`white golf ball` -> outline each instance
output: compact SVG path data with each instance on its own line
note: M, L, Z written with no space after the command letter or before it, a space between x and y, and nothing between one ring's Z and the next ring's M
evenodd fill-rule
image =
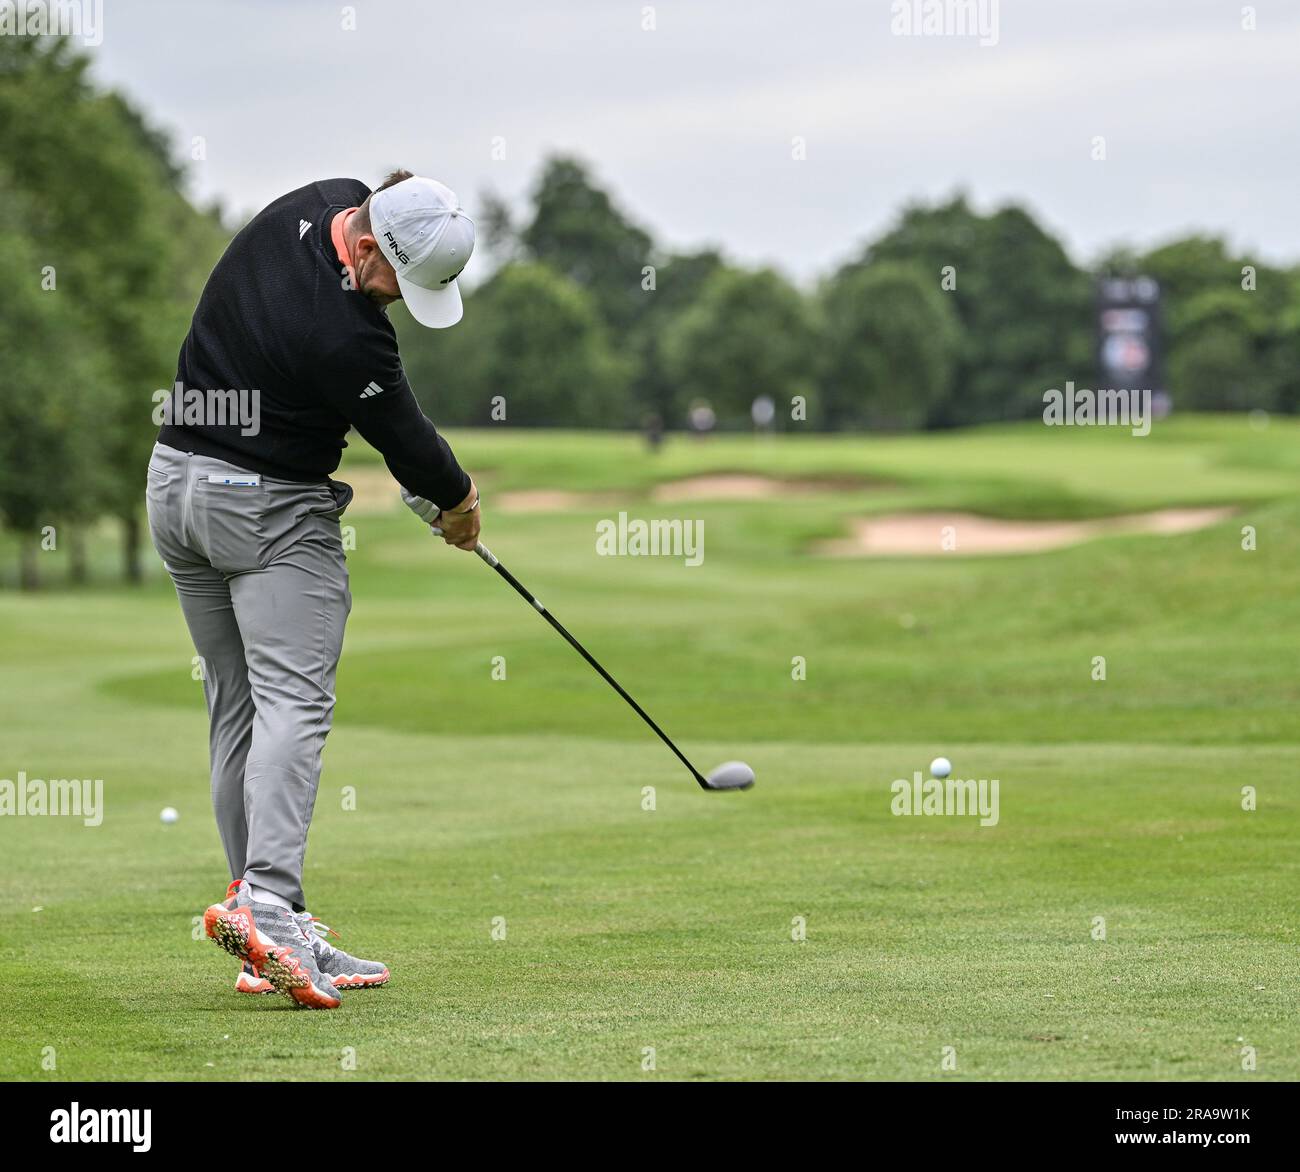
M946 757L937 757L931 762L930 769L931 775L936 778L942 779L948 777L952 770L951 762Z
M177 822L179 818L179 812L174 808L169 806L164 808L160 813L160 820L166 824L171 824Z

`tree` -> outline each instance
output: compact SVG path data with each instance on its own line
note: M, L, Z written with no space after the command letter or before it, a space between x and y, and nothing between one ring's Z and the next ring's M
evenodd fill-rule
M1180 340L1172 350L1169 363L1169 383L1176 391L1179 402L1191 408L1205 410L1238 410L1263 405L1264 393L1259 381L1248 294L1212 288L1192 298L1179 308Z
M1264 351L1262 377L1267 389L1268 404L1272 409L1291 414L1300 412L1300 267L1280 275L1280 285L1284 292L1286 304L1271 323L1271 329Z
M1294 412L1300 401L1295 365L1298 356L1295 335L1296 274L1230 255L1223 239L1195 235L1165 245L1140 258L1140 271L1155 278L1162 288L1168 363L1168 383L1176 404L1203 409L1238 409L1262 407Z
M652 263L652 242L648 233L628 220L605 191L592 182L583 164L575 159L558 156L548 159L533 193L533 214L531 220L518 234L529 258L543 262L592 294L599 312L619 340L648 306L641 288L643 268Z
M787 403L794 394L809 395L815 344L812 310L798 290L772 269L752 271L721 267L707 279L694 302L671 322L662 341L665 367L678 392L672 409L678 415L692 399L708 399L723 426L748 426L752 401L762 394Z
M74 303L80 324L78 348L94 353L106 400L93 418L98 463L112 472L95 494L84 495L123 522L124 569L129 579L140 577L142 473L155 433L153 391L172 385L177 351L200 283L224 240L219 225L193 211L178 189L179 173L168 157L165 141L119 95L97 92L87 79L88 58L73 51L67 41L0 37L0 177L8 190L27 194L32 213L20 226L41 265L57 273L58 296Z
M83 346L84 326L73 303L55 289L42 288L42 267L31 243L20 229L30 209L27 200L0 182L0 189L8 215L0 226L0 351L5 357L0 366L0 518L19 537L19 583L25 589L35 589L39 583L37 554L47 527L53 531L56 544L68 535L63 523L93 516L96 492L103 488L102 464L93 448L95 430L84 422L95 418L104 405L97 350Z
M633 385L633 394L639 411L656 415L666 423L677 413L678 388L668 372L663 349L664 338L671 330L673 320L695 303L708 280L724 266L723 257L715 250L705 250L691 254L671 254L656 266L654 288L644 292L646 307L633 330L629 348L634 357L636 370Z
M451 330L418 332L405 322L401 327L407 372L426 410L437 422L484 425L500 420L493 408L504 404L506 422L527 426L616 427L628 425L628 364L616 357L590 294L559 273L542 264L512 264L504 267L467 299L464 320Z
M852 266L841 271L826 285L822 297L826 359L823 369L823 423L832 428L863 425L879 428L921 427L949 390L962 346L961 324L947 294L907 265L887 262L866 267Z
M1137 261L1137 272L1155 279L1161 287L1166 322L1172 337L1181 336L1184 327L1183 310L1194 297L1203 292L1215 289L1238 288L1241 277L1239 264L1228 255L1224 241L1218 238L1195 235L1162 246L1148 252Z
M949 296L963 326L963 343L950 393L931 411L930 425L950 425L1033 416L1041 409L1041 392L1065 378L1089 376L1093 369L1093 291L1090 277L1075 267L1058 241L1042 230L1025 210L1011 205L985 217L975 213L961 196L934 208L917 205L906 209L897 226L866 249L858 264L894 261L911 266L937 288L946 276L952 286Z
M510 207L503 198L493 192L489 191L479 194L479 206L475 214L476 234L476 273L519 259L522 247Z

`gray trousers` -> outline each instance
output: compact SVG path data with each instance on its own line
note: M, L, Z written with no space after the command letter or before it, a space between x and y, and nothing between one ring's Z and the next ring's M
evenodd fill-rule
M196 650L202 660L203 684L210 724L211 794L217 822L232 877L266 888L303 910L302 867L321 768L321 753L332 722L336 670L351 600L338 519L351 497L351 489L338 481L313 485L259 477L226 462L156 444L150 459L146 493L152 541L172 578Z

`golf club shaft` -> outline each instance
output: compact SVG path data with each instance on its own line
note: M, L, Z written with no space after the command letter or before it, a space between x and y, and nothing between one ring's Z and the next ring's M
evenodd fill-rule
M550 624L646 723L686 767L701 787L707 790L709 786L703 777L654 720L636 701L570 633L527 588L522 585L487 547L478 542L474 551L485 563L491 567ZM440 532L435 526L433 531L437 536Z

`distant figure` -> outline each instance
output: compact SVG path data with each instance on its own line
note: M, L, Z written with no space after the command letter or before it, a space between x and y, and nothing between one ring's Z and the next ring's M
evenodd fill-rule
M651 412L645 416L643 423L643 433L649 450L653 453L658 451L662 444L664 437L664 422L662 416L657 412Z
M765 433L770 432L776 415L775 403L772 397L768 395L760 395L754 399L751 408L751 416L756 432Z
M703 400L698 400L689 408L689 420L692 431L698 436L702 438L708 435L713 429L716 423L716 415L710 404Z

